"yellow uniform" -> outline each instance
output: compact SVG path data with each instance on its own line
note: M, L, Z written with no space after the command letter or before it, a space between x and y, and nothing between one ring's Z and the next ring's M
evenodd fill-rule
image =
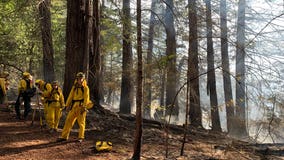
M38 86L38 87L40 91L42 91L41 95L44 108L44 117L46 121L48 126L50 127L50 123L49 125L50 120L48 120L48 114L49 110L47 100L50 96L51 94L52 88L51 84L39 79L34 83Z
M31 110L31 106L30 104L32 95L30 95L29 91L28 93L28 89L32 89L33 87L32 81L31 79L31 75L29 73L25 72L23 74L23 79L21 79L19 83L18 88L19 95L15 105L15 109L17 116L18 119L21 119L20 108L20 97L23 97L24 103L24 119L26 119L28 115L28 114Z
M73 86L66 102L66 110L70 110L66 118L63 130L62 131L61 138L57 140L60 141L68 140L70 132L76 120L79 126L79 133L78 137L80 142L84 139L86 114L86 107L91 103L89 95L89 88L87 85L86 80L82 76L78 81L78 76L77 79ZM79 77L81 72L80 72L77 75L79 74Z
M1 86L0 91L0 104L4 104L6 100L7 91L6 88L6 79L4 78L0 78L0 88Z
M53 88L51 92L50 96L47 100L48 108L48 112L47 117L49 126L50 126L51 131L57 131L58 127L62 112L62 108L65 106L64 101L64 97L62 93L62 91L60 87L56 88Z

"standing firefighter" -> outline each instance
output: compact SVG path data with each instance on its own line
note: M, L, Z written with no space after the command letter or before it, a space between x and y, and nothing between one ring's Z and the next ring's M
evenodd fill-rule
M44 81L45 80L37 79L35 82L35 84L38 88L40 90L39 92L42 98L41 99L43 103L44 109L44 119L45 119L48 126L48 127L52 126L48 123L50 122L48 119L48 115L47 117L49 110L49 109L47 101L50 96L52 90L52 86L51 84Z
M8 82L8 76L9 76L8 72L4 72L0 74L0 104L6 104L7 102L7 92L9 83Z
M24 72L18 86L18 95L19 93L15 106L15 108L17 119L22 119L20 111L20 104L21 104L20 99L22 96L24 103L24 119L26 119L29 113L32 109L31 108L31 97L33 97L35 93L36 89L33 86L32 81L32 77L29 72Z
M52 89L50 93L50 95L47 100L48 108L49 108L48 111L47 118L49 122L48 123L50 126L50 132L57 131L59 123L61 116L62 110L64 107L65 106L64 101L64 96L63 96L61 88L58 86L58 82L57 81L53 81L55 82L52 82Z
M70 93L69 94L66 104L66 110L69 111L69 112L65 121L64 127L62 131L61 138L57 139L58 142L65 141L69 138L69 135L72 128L76 120L79 126L79 129L78 142L82 142L85 137L84 138L85 130L85 123L87 111L88 108L91 108L92 104L90 100L89 93L89 87L87 86L87 82L86 82L84 73L80 72L76 74L76 79Z

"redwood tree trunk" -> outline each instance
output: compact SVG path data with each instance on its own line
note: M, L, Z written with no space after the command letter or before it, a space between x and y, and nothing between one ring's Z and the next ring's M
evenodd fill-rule
M198 63L199 65L198 56L198 47L197 26L197 17L196 0L188 0L189 5L189 16L188 14L189 20L189 50L188 52L190 71L189 73L192 73L188 76L190 76L190 108L189 113L190 121L193 126L202 126L201 117L200 97L199 86L199 80L198 75L199 77Z
M142 65L142 45L141 26L141 0L137 0L137 55L138 59L137 74L137 85L136 104L136 128L135 133L134 148L134 152L132 158L134 160L140 160L141 149L142 141L142 104L143 100L142 81L142 74L143 76L142 70L143 66Z
M129 114L131 113L131 109L133 102L133 82L132 78L133 66L132 53L131 32L131 25L130 4L130 0L123 0L123 15L122 19L123 27L123 48L122 71L122 75L120 100L120 104L119 108L121 113Z
M151 89L152 85L152 62L153 44L154 32L155 20L155 16L153 12L155 12L155 7L157 3L157 0L152 0L151 7L151 11L149 28L148 35L148 43L147 56L145 70L146 70L145 77L145 97L143 107L144 105L144 110L143 108L144 114L144 118L150 118L151 110L152 93Z
M227 11L226 0L221 0L220 4L221 32L221 50L222 62L223 80L223 84L225 99L226 110L227 124L227 128L229 135L234 129L233 121L234 113L234 105L232 93L231 79L230 76L229 57L228 52L228 40L227 35L228 31L227 26Z
M93 51L89 53L91 54L90 61L90 69L92 74L91 74L89 79L93 82L91 85L91 94L95 101L95 104L99 105L101 100L101 94L102 90L101 79L102 72L101 71L101 65L100 38L100 7L99 0L94 0L93 3L93 47Z
M79 1L77 0L68 0L67 3L67 11L66 44L65 68L64 91L64 95L66 99L72 87L77 71L78 72L83 72L88 75L87 68L85 63L89 62L87 53L85 54L87 50L85 47L89 47L84 43L87 43L86 39L86 20L88 20L86 10L86 0Z
M214 64L214 53L212 35L212 27L211 8L211 0L205 0L206 6L206 18L207 38L207 61L208 65L207 78L207 92L209 93L210 97L211 114L212 126L212 130L215 131L221 132L222 131L220 121L219 113L217 96L216 87L216 80Z
M174 101L177 91L177 80L176 59L176 34L174 26L174 19L173 14L172 12L174 7L173 0L166 0L167 5L166 9L165 24L167 37L166 42L166 46L167 46L166 50L166 54L168 58L167 64L166 85L166 115L174 115L178 117L179 109L177 97L174 103Z
M54 81L55 80L54 63L54 52L52 40L51 26L51 22L50 3L51 3L50 0L44 0L39 3L39 9L41 24L42 41L43 47L43 66L44 80L48 82Z
M246 106L245 87L246 89L245 80L245 13L246 1L244 0L239 0L238 9L237 31L236 60L236 112L236 123L235 127L237 127L237 136L241 137L245 137L249 134L247 133L246 120Z

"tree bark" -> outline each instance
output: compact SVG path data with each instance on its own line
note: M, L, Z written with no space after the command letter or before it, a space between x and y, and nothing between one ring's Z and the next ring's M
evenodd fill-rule
M189 75L190 79L190 108L189 113L190 121L192 125L198 127L202 126L201 117L200 97L199 86L199 80L198 75L199 77L198 63L199 65L198 56L198 47L197 26L197 17L196 0L188 0L189 5L189 11L188 15L189 21L189 47L188 56L189 60L188 63L190 71L191 74Z
M148 43L147 56L145 70L145 97L143 106L145 106L144 109L144 118L150 118L151 114L151 109L152 93L151 89L152 85L152 62L153 44L154 32L155 20L155 16L153 12L155 12L155 8L157 3L157 0L152 0L151 5L151 10L149 27L148 36Z
M166 37L167 35L166 44L167 48L166 49L166 53L168 61L167 62L166 86L166 115L172 115L176 116L177 119L178 117L179 111L178 100L174 101L175 96L177 92L177 80L176 59L176 34L174 26L173 7L174 7L173 0L166 0L167 5L166 10L165 23Z
M134 152L132 158L134 160L140 160L141 149L142 141L142 105L143 99L142 80L143 80L142 75L143 75L142 70L143 66L142 65L142 44L141 25L141 0L137 0L137 55L138 59L137 74L137 86L136 105L136 128L135 133L134 148Z
M86 7L86 0L80 1L75 0L71 0L67 1L67 11L66 44L65 68L64 85L64 95L66 99L68 95L74 82L75 76L77 72L84 72L87 76L88 78L88 74L86 65L90 65L89 64L88 55L85 54L87 50L87 49L84 48L88 46L85 45L86 41L86 26L85 28L87 18Z
M239 0L238 7L238 12L237 29L236 60L236 120L235 124L236 123L235 127L237 127L237 136L241 137L245 137L248 136L246 124L246 109L245 86L246 88L245 81L245 30L245 13L246 1L244 0Z
M102 100L102 85L101 81L102 75L101 64L101 60L100 41L100 7L99 0L94 0L93 3L93 33L92 31L93 37L93 52L89 53L93 56L90 57L90 67L92 75L90 78L91 81L94 82L91 86L91 94L95 101L95 105L99 105L101 100Z
M223 84L225 100L226 109L227 127L228 133L230 134L234 129L235 128L233 124L234 110L234 105L232 93L232 87L231 83L229 62L228 47L228 40L227 35L228 31L227 24L227 11L226 0L221 0L220 3L220 15L221 21L220 19L221 25L221 52L222 62L223 80Z
M55 80L54 61L54 52L52 40L51 25L51 18L50 7L51 3L50 0L42 0L39 4L39 9L41 24L42 41L43 49L43 66L44 80L48 82L51 82Z
M208 67L207 72L207 93L209 93L210 97L211 114L212 126L212 130L215 131L220 132L222 131L221 127L219 114L218 103L216 88L216 79L214 63L214 53L212 35L212 26L211 7L211 0L205 0L206 6L206 15L207 41L207 63Z
M121 91L120 104L119 108L121 113L129 114L131 113L131 109L133 102L133 82L132 78L133 66L132 52L131 33L131 25L130 4L130 0L123 0L123 15L122 19L123 27L123 49L122 70Z

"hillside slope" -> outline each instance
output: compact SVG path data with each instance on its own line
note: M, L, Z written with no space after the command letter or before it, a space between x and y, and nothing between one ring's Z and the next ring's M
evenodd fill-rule
M134 117L118 115L107 110L101 108L94 112L88 112L87 128L86 133L86 139L82 143L76 142L77 133L76 124L71 132L70 139L66 142L55 142L60 135L61 130L55 133L50 133L45 129L40 127L38 120L38 116L36 116L36 121L31 126L31 117L25 121L19 121L15 119L15 114L2 108L0 112L0 159L79 159L112 160L120 160L129 159L132 154L133 140L135 124ZM169 132L168 159L188 160L207 159L254 159L282 159L272 155L264 156L264 151L254 147L254 145L228 138L224 134L211 133L205 130L199 130L194 128L190 128L187 137L187 141L185 145L185 149L184 156L179 156L183 137L182 128L178 126L172 126ZM165 130L162 124L157 123L150 121L145 121L143 128L143 142L141 159L154 160L165 159ZM94 153L94 143L99 140L105 140L113 142L113 149L111 152L99 153ZM63 115L61 128L65 120Z

